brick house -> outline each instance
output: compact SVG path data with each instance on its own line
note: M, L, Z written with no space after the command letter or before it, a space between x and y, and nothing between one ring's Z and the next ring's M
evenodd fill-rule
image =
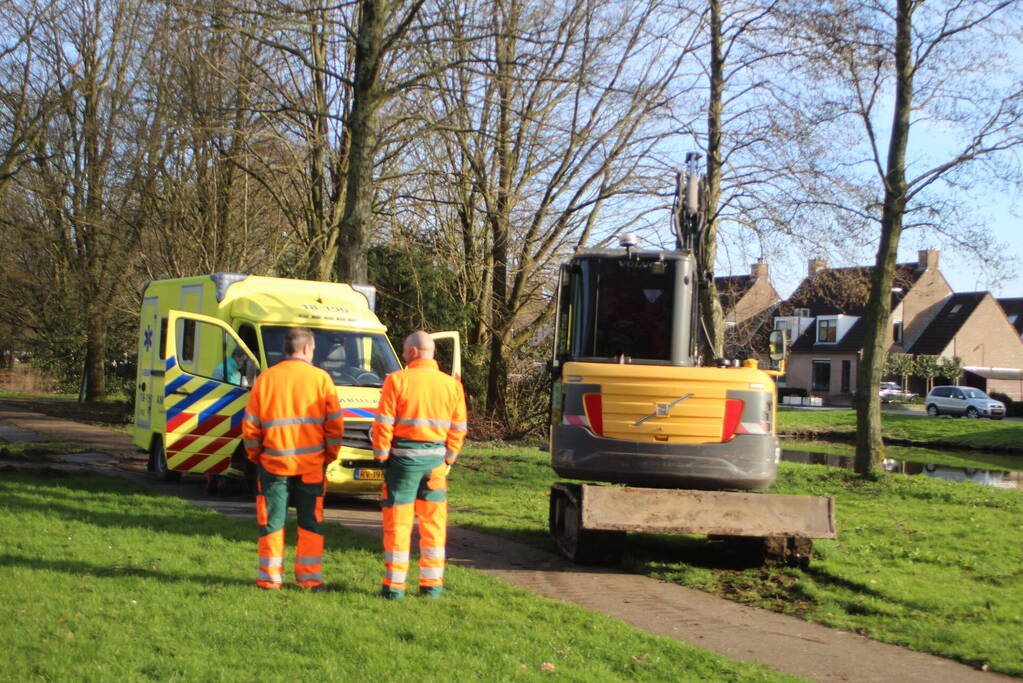
M849 401L856 388L856 381L864 338L864 318L874 267L859 267L828 269L823 259L810 259L808 266L808 274L790 298L780 307L775 319L775 329L788 329L793 340L785 385L804 388L812 395L821 397L828 401ZM892 286L891 351L903 352L906 344L911 344L938 312L945 298L953 292L938 268L938 252L927 250L919 252L917 263L897 263Z
M770 329L770 320L781 299L769 279L768 264L760 260L751 266L749 275L715 277L715 283L721 304L725 325L725 344L724 355L729 358L740 357L757 357L767 349L767 333Z
M1012 399L1022 398L1023 382L1003 379L1005 373L1023 368L1023 342L998 302L988 292L954 294L938 268L938 251L920 250L917 262L897 264L893 282L889 352L961 358L968 371L960 383L1008 394ZM785 385L805 388L812 395L836 402L848 401L856 388L856 379L864 341L864 316L873 267L828 269L820 258L809 262L808 275L775 316L775 329L789 328L793 340ZM909 389L924 394L923 381L914 377Z

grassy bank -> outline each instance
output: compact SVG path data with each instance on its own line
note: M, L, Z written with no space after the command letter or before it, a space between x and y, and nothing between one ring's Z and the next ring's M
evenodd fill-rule
M893 643L1016 675L1023 675L1023 653L1017 645L1023 625L1023 572L1020 568L1023 543L1023 492L914 476L881 474L876 480L863 480L848 471L823 466L783 464L773 492L835 496L839 541L815 541L815 560L808 571L742 566L721 547L702 538L629 534L626 550L627 566L635 571ZM452 477L453 522L550 549L554 548L547 535L547 490L555 476L548 466L547 454L534 449L475 447L461 457Z
M117 479L93 475L44 478L2 472L0 476L0 535L5 541L0 560L6 571L0 586L0 604L4 604L5 679L82 680L530 680L552 675L569 680L788 680L757 664L738 663L664 638L651 636L611 619L529 594L473 571L451 567L447 576L450 596L434 601L416 596L394 604L375 597L381 569L378 542L329 524L326 566L333 590L313 595L291 588L269 594L254 588L255 529L251 521L233 519L139 489Z
M946 417L935 418L919 415L882 412L883 433L887 442L942 448L988 449L1023 454L1023 422L961 419ZM778 412L778 433L784 435L802 439L853 438L856 428L856 415L854 410L830 410L816 411L781 408Z

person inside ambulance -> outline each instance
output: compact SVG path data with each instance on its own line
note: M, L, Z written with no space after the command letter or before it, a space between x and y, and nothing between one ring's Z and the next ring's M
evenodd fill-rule
M230 356L222 363L217 366L213 372L213 379L224 381L240 386L243 385L243 379L246 375L245 370L248 360L247 355L241 347L235 347Z

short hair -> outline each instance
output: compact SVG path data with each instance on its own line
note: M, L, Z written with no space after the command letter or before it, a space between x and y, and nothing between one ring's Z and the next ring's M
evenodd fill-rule
M299 353L306 344L315 343L313 333L308 328L300 327L289 328L284 343L284 353L289 356Z
M245 351L242 347L236 346L232 351L230 355L233 357L248 357Z

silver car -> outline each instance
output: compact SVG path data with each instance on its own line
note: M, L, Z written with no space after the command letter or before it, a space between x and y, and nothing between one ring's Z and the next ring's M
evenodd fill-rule
M970 418L988 417L992 419L1002 419L1005 415L1005 405L1001 402L991 398L982 391L971 387L949 386L937 386L930 391L925 400L927 413L932 416L943 414L962 416Z
M894 382L881 382L879 390L879 395L882 401L894 401L909 400L916 397L917 394L903 390L901 386Z

